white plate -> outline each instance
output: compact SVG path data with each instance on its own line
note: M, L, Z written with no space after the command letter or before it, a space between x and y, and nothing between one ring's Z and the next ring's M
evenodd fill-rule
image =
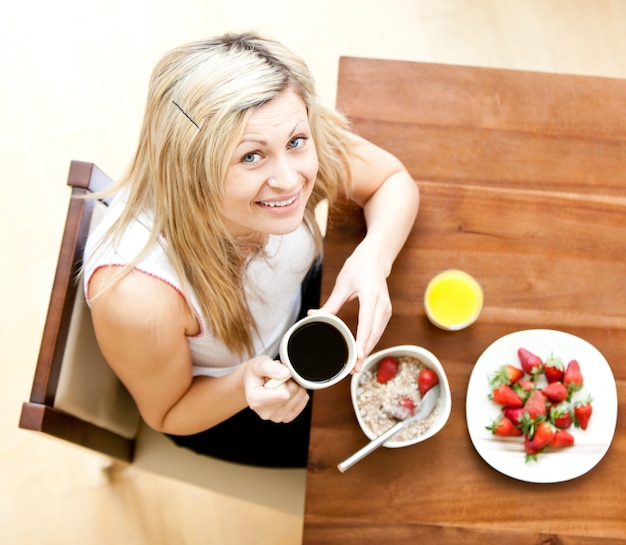
M598 350L585 340L567 333L551 330L524 330L504 336L488 347L478 359L471 374L467 390L466 413L469 435L477 451L484 460L495 469L506 475L523 481L537 483L553 483L574 479L591 470L605 455L611 443L615 431L617 415L617 392L614 377L608 362ZM568 430L575 438L575 444L571 447L549 451L538 455L537 460L526 462L522 439L518 437L504 438L495 436L486 428L501 411L488 397L490 391L489 376L503 364L510 363L520 366L517 351L521 347L526 348L544 360L552 354L562 358L565 365L573 358L579 362L584 382L583 389L574 396L574 400L583 398L590 394L593 398L593 412L586 431L572 427Z

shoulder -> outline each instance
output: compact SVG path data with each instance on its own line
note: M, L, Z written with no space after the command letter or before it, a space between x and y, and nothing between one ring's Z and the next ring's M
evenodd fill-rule
M97 340L103 355L115 373L128 389L135 400L144 419L151 425L158 428L167 412L189 387L192 379L192 363L187 334L194 320L183 297L172 287L159 279L137 271L132 271L111 283L116 267L103 267L94 273L90 287L94 294L91 300L91 312Z
M118 266L105 266L96 270L89 281L88 294L94 321L113 329L130 330L137 334L159 332L164 329L184 335L192 335L197 333L197 323L183 295L171 285L161 279L139 271L132 270L120 276L122 268Z

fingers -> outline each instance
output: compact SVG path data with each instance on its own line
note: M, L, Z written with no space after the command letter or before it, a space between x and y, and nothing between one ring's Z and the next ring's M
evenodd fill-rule
M378 297L371 299L364 299L360 301L356 339L357 349L357 360L356 371L360 370L361 365L363 361L375 347L379 341L391 317L391 305L388 298L383 298Z
M357 347L357 362L353 372L358 372L364 360L375 347L379 341L391 317L392 308L385 282L382 289L376 290L362 291L355 295L345 296L345 292L336 286L328 299L320 309L310 310L308 315L324 312L337 315L344 304L357 297L359 301L358 321L357 330L355 338Z
M307 391L292 381L288 381L295 385L297 389L296 393L290 397L289 401L284 405L282 407L279 413L274 418L270 419L275 422L280 422L287 423L293 420L303 411L307 404L309 399L309 395Z
M254 365L254 373L258 376L270 379L283 380L290 376L290 372L283 364L278 361L267 358L262 358Z
M307 391L292 380L289 380L272 391L277 393L263 406L254 409L261 418L278 423L288 423L295 419L302 411L305 407L309 399L309 395Z
M325 303L318 309L309 311L309 314L321 313L322 312L336 315L346 302L354 299L354 294L350 293L346 294L345 291L339 289L336 285Z
M265 388L265 383L270 379L281 379L289 375L288 369L278 361L274 361L269 358L263 357L254 359L250 363L251 375L245 382L246 397L248 404L261 418L279 423L281 422L288 423L297 417L307 404L309 397L308 392L291 379L272 389Z

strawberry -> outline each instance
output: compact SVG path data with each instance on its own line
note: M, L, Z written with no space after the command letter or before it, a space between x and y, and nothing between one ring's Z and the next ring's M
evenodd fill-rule
M382 384L383 384L394 378L398 372L399 368L399 364L397 359L393 357L385 357L378 362L377 377L377 381Z
M572 424L572 414L567 404L561 404L551 408L549 413L550 417L550 421L558 428L564 430L569 428Z
M514 422L504 415L501 414L494 420L491 426L487 426L486 429L490 430L494 435L501 436L522 436L522 431L516 426Z
M436 373L430 369L423 369L420 373L418 377L418 385L421 397L431 388L440 382Z
M588 426L588 423L593 411L592 404L592 398L588 397L588 398L582 401L577 402L574 408L575 423L576 427L580 427L581 429L586 430Z
M537 460L537 455L541 450L533 446L532 442L526 434L524 437L524 450L526 454L525 461L527 462L531 460Z
M504 364L491 376L490 383L493 389L500 384L506 384L510 385L514 384L524 376L523 370L510 364Z
M546 405L546 416L549 416L552 409L558 405L558 403L555 403L548 399L547 398Z
M579 364L576 359L572 359L568 364L566 368L564 373L563 382L567 387L570 393L575 392L581 389L583 385L583 379Z
M524 404L520 397L516 394L510 386L503 384L501 384L492 391L490 398L496 403L503 406L508 407L522 407Z
M384 412L389 416L398 420L404 420L414 415L416 406L413 400L408 397L403 397L395 400L384 408Z
M574 445L574 438L569 432L559 429L555 433L549 445L552 448L560 448Z
M549 383L556 382L560 382L563 380L564 372L564 367L562 359L552 355L543 363L543 371Z
M555 434L555 430L552 425L545 421L540 421L537 425L531 438L531 446L538 451L549 445L553 438Z
M563 401L568 397L569 393L567 387L562 383L557 381L549 384L545 387L540 390L550 401L558 404Z
M510 419L516 426L521 427L522 421L522 416L524 411L524 407L503 407L502 411L503 415Z
M552 448L557 449L574 445L575 438L568 430L573 424L583 430L587 429L593 411L592 404L593 399L589 396L576 402L572 401L574 394L582 389L584 383L579 364L574 358L565 366L562 359L551 354L545 362L525 348L518 348L518 355L522 370L512 364L504 364L488 377L490 388L489 399L501 406L501 412L487 429L497 436L522 437L526 461L537 460L538 455Z
M403 397L405 398L400 399L398 403L399 405L408 411L409 411L411 415L413 415L416 407L414 402L411 398L407 397Z
M513 385L513 389L524 402L527 400L530 395L535 389L535 384L532 380L528 380L522 379L517 382Z
M536 420L540 417L545 417L547 413L546 402L546 396L539 390L534 390L529 397L524 405L524 412L528 414L528 418L531 420Z
M524 348L518 348L518 356L523 369L527 373L531 375L536 375L541 373L543 365L542 361L539 357L532 353L528 350Z

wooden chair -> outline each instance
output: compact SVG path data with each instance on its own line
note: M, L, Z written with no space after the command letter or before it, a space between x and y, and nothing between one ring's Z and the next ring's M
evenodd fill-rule
M141 419L134 401L105 361L98 347L80 279L80 270L85 241L90 230L100 219L109 202L80 198L106 188L112 181L92 163L72 161L67 182L72 189L63 237L30 398L23 406L19 426L24 429L32 430L79 445L142 469L209 488L219 493L263 505L292 514L301 515L304 509L305 469L259 468L230 463L197 454L177 446L161 434L150 429Z

